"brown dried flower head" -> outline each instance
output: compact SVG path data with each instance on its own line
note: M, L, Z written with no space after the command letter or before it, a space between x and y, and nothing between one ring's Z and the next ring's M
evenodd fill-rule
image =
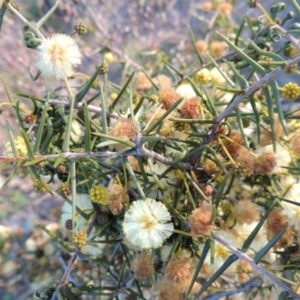
M232 8L232 4L231 4L227 2L222 2L224 3L220 3L218 7L218 9L222 15L229 16L231 14L233 6Z
M244 148L240 147L238 151L236 157L235 155L235 160L239 167L242 171L243 175L247 175L248 176L254 173L254 163L256 159L256 154L255 154Z
M205 40L198 40L196 43L196 45L198 49L200 54L203 55L206 53L208 46Z
M210 43L209 47L210 53L213 57L217 57L222 55L225 54L225 51L227 48L226 44L223 42L218 41L214 41Z
M139 72L138 75L138 82L137 91L143 91L151 88L152 87L152 83L151 82L148 78L143 72Z
M192 211L191 215L189 215L188 219L190 223L191 233L192 237L196 239L200 235L209 236L216 227L211 221L212 206L208 203L204 202L201 207L197 208Z
M161 89L158 93L159 100L163 105L163 106L166 110L170 108L180 97L180 93L176 93L175 89L171 87Z
M171 78L164 74L161 74L157 75L157 76L153 78L153 82L161 88L163 89L164 88L170 87L172 86L172 82Z
M232 132L229 137L229 139L227 139L224 141L224 145L229 153L232 157L236 157L238 154L240 150L242 145L244 145L244 142L242 137L240 133L234 132Z
M201 8L202 8L203 11L208 12L212 10L213 9L213 5L212 1L207 1L203 3Z
M274 153L270 151L265 151L255 160L254 165L254 172L258 173L261 175L265 175L273 170L277 163L276 157Z
M169 299L176 300L182 300L184 299L182 293L175 282L171 282L163 278L163 279L158 282L159 283L155 285L155 291L156 295L157 295L155 299L162 300L171 300Z
M149 277L155 273L154 262L153 256L152 256L151 252L146 251L148 252L143 252L137 255L132 262L131 267L131 269L134 273L135 278L140 279L144 279Z
M129 197L127 192L121 185L113 183L112 185L108 187L108 204L111 211L113 215L119 215L123 210L123 203L125 203L129 202Z
M180 111L180 117L186 119L199 119L201 115L200 114L200 100L198 97L194 97L185 101Z
M175 283L179 284L180 283L190 274L193 268L193 264L192 259L189 252L186 250L182 250L172 256L165 270L164 277L166 280Z
M272 144L272 136L271 129L270 125L266 125L266 129L263 129L261 133L260 144L262 147ZM284 131L281 124L277 119L275 122L275 127L274 125L276 137L280 137L284 135Z
M285 216L281 213L279 209L274 209L269 215L267 221L267 236L268 240L270 240L286 225L287 221ZM280 238L278 242L274 245L274 249L282 248L284 246L290 243L291 238L293 233L290 227L288 227L284 233Z
M111 134L113 136L127 140L135 140L136 136L136 132L131 119L122 117L120 118L119 118L117 122L114 126L109 129L109 134Z

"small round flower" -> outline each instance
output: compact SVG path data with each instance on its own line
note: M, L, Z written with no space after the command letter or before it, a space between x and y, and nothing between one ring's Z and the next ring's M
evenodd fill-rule
M212 68L214 69L210 70L210 73L212 77L212 83L216 85L225 83L225 79L221 73L217 68Z
M224 54L227 47L227 46L224 42L218 41L212 41L210 45L209 46L210 53L213 57L217 57L222 55Z
M170 87L172 86L172 82L171 78L166 75L162 74L161 74L157 75L157 76L153 78L153 82L157 85L158 85L162 88Z
M5 241L9 238L11 234L11 230L10 228L0 224L0 243L4 242Z
M191 272L193 269L193 262L190 253L186 250L182 250L177 253L174 254L169 261L166 267L164 277L167 280L178 284L182 282Z
M159 100L157 95L153 94L149 96L149 101L155 103L157 103Z
M108 65L106 61L104 60L101 65L99 71L99 75L104 75L108 73Z
M261 175L266 175L274 169L277 164L277 160L275 155L273 152L269 151L265 151L255 160L254 165L254 171L260 174Z
M189 99L183 104L183 105L180 111L180 116L181 118L190 119L196 119L200 118L200 102L198 97L194 97Z
M162 88L158 93L159 100L163 105L163 106L166 110L170 108L180 97L180 93L179 95L172 87Z
M14 141L17 152L19 156L23 156L27 155L27 148L24 139L20 136L18 136ZM13 156L13 151L10 142L6 142L5 145L6 151L8 155L9 156Z
M294 64L290 66L285 69L285 71L287 74L291 74L296 72L298 69L298 65L296 64Z
M183 83L176 88L176 92L182 97L186 100L193 97L197 96L193 88L190 84L184 83ZM179 107L183 105L179 105L178 108L181 108Z
M114 56L112 52L107 52L104 57L105 59L108 64L114 62L115 60Z
M47 192L47 191L44 185L38 180L34 180L33 183L34 190L38 193L42 193L42 194Z
M74 30L76 31L78 35L83 35L87 33L87 29L86 25L80 22L74 25Z
M74 243L76 247L80 248L86 246L87 242L87 233L83 230L79 230L75 232L74 231L73 238L73 243Z
M65 228L68 230L73 230L73 223L71 219L68 219L65 223Z
M152 86L152 84L148 77L142 72L139 72L137 78L138 83L137 90L139 91L143 91L151 88Z
M232 4L231 4L227 2L222 2L224 3L220 3L218 7L218 9L222 15L229 16L231 14L233 6L232 8Z
M120 185L118 184L113 183L108 189L108 198L107 202L109 206L110 210L114 215L118 215L122 212L123 208L123 203L125 203L129 202L129 197L126 190Z
M132 120L128 118L120 117L116 122L114 121L111 122L111 126L108 131L111 136L119 138L123 140L129 140L134 141L136 138L136 131ZM118 150L124 149L127 145L120 143L115 144L111 145Z
M191 234L193 238L198 238L199 235L209 236L216 227L211 221L212 208L210 204L202 203L204 204L200 207L192 211L192 213L188 218L188 219L190 223L191 230Z
M203 3L201 8L202 8L203 11L208 12L212 10L213 8L213 3L211 1L207 1Z
M151 252L142 252L136 256L132 262L131 267L131 269L134 273L135 278L140 279L144 279L148 277L149 277L155 273L154 262L153 256L152 256Z
M284 55L288 57L292 57L298 54L299 51L297 49L294 45L290 44L288 44L284 49L283 51Z
M71 37L67 35L63 34L55 34L50 37L43 40L41 44L37 49L39 50L39 59L37 63L37 66L43 75L49 75L54 76L58 79L62 79L71 76L73 73L73 67L75 67L81 63L81 54L77 44L75 40Z
M165 239L166 239L172 234L173 228L173 223L166 223L172 219L166 207L163 203L155 201L154 199L148 198L145 200L138 200L133 202L129 209L125 214L123 225L122 224L125 237L134 245L138 246L145 249L153 248L157 248L161 247Z
M69 183L65 182L63 183L59 186L59 187L58 191L66 197L71 194L71 187Z
M206 41L204 40L198 40L196 43L196 45L198 49L200 54L203 55L204 55L207 50L208 46Z
M98 185L94 186L93 186L89 192L90 197L93 202L107 206L108 202L108 193L107 189L104 186Z
M196 73L195 76L198 83L202 84L206 84L211 82L212 78L211 74L210 73L209 69L205 68L203 68L203 69Z
M227 150L232 157L236 157L238 155L242 145L244 145L244 141L240 133L236 132L232 132L229 137L229 138L224 141L224 145L227 149Z
M298 84L290 82L286 84L279 90L281 90L282 96L289 100L296 100L300 95L300 88Z

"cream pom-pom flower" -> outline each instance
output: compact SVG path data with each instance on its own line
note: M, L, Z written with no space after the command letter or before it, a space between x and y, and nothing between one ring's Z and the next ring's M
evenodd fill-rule
M63 34L55 34L50 37L43 40L42 41L41 45L37 48L39 51L38 55L39 59L37 63L37 66L43 75L47 75L54 76L58 79L62 79L71 76L73 73L73 68L81 63L81 53L77 44L75 40L71 37L67 35Z
M146 249L153 248L157 248L161 247L165 239L166 239L172 234L173 230L173 223L166 223L171 220L171 216L166 207L163 203L155 201L154 199L148 198L145 200L140 200L134 201L129 209L125 214L123 225L123 231L125 236L132 244L140 247Z

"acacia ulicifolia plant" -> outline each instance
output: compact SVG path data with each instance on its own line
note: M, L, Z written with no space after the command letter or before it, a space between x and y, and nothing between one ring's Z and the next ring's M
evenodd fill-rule
M278 83L281 76L297 71L299 56L298 24L286 25L288 21L300 16L300 8L296 1L290 0L295 12L288 12L285 4L276 2L270 7L265 7L257 1L247 1L247 5L261 15L253 19L247 13L238 25L233 20L234 3L230 1L211 1L200 4L200 13L213 13L213 20L203 25L216 29L197 39L190 29L191 44L196 53L190 66L181 70L163 57L164 63L172 77L162 73L164 69L145 70L129 58L130 74L126 68L127 80L119 84L108 80L109 67L115 58L110 51L93 74L74 73L75 67L81 68L82 54L74 36L58 33L45 38L40 28L58 5L59 0L47 15L35 24L27 21L8 1L3 1L1 11L10 10L25 23L23 30L26 46L36 51L38 76L51 76L63 83L66 94L60 89L53 89L46 95L16 94L33 102L34 110L29 114L15 101L13 93L7 92L9 100L14 105L22 136L14 137L8 123L9 140L5 145L6 151L1 158L4 163L13 163L15 174L21 168L26 169L40 190L60 193L64 199L60 224L67 233L65 241L42 225L38 225L66 250L72 253L67 267L58 284L40 288L34 296L38 299L79 299L82 294L90 293L130 299L212 299L245 292L250 298L258 295L265 299L281 297L287 294L299 300L299 253L298 236L300 231L299 178L299 107L296 100L300 95L300 87L296 82ZM103 276L99 286L94 286L87 282L69 282L71 273L78 259L88 260L90 267L97 263ZM82 76L88 80L78 87L71 87L70 82L75 76ZM79 36L87 30L81 22L74 27ZM294 108L285 108L287 101L295 101ZM61 181L60 187L55 190L54 180ZM224 292L229 285L232 289Z

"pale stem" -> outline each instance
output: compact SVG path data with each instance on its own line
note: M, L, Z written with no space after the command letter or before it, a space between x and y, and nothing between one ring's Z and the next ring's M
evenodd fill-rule
M224 246L232 252L239 258L247 262L255 269L261 274L265 276L278 286L285 291L287 291L290 295L296 299L300 299L300 296L295 293L292 289L283 282L280 280L270 272L258 264L250 257L245 253L237 249L224 240L216 234L212 234L213 238Z
M69 161L69 166L71 178L71 186L72 204L72 226L73 230L75 226L75 222L76 204L76 161L72 159L72 160Z
M23 15L19 13L19 11L14 8L10 3L6 3L5 0L3 4L15 15L24 23L29 25L29 22Z
M25 17L21 14L9 3L6 3L4 0L4 5L15 15L26 25L29 27L37 34L42 38L45 39L45 38L38 28L37 27L37 26L28 21Z
M67 268L64 274L59 283L60 286L62 287L66 284L68 280L74 264L75 263L77 258L81 251L80 247L79 249L78 247L73 254L70 260ZM98 215L99 214L95 214L93 218L86 231L87 235L89 235L97 219ZM52 296L51 300L55 300L57 298L55 292Z
M68 94L70 99L69 115L68 122L65 132L65 136L62 149L64 153L65 152L69 152L70 141L72 126L73 117L74 113L74 104L75 100L72 92L71 91L68 80L66 77L62 79L64 83Z

